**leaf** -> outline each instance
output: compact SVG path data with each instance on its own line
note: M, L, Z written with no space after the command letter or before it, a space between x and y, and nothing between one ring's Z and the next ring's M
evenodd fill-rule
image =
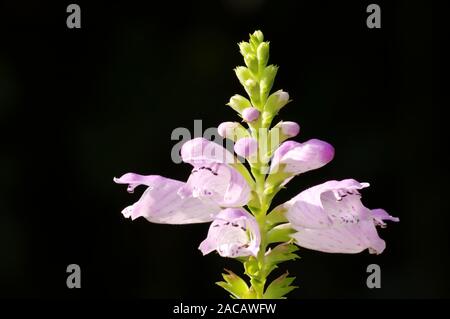
M287 261L292 260L298 259L300 258L297 254L293 253L299 250L299 249L296 245L291 242L287 242L289 243L283 243L276 246L268 251L265 256L266 263L272 264L276 264Z
M230 293L232 298L243 299L254 298L252 290L250 289L245 281L237 275L231 271L226 269L227 274L222 274L225 281L216 282L216 284L226 290Z
M284 208L280 205L274 209L267 215L266 220L266 221L268 228L271 228L276 225L281 223L285 223L288 222L288 221L285 216L286 209Z
M268 244L272 243L281 242L288 242L292 239L290 235L294 234L296 231L292 228L290 223L286 223L284 224L278 225L274 227L268 232L267 237L267 242Z
M265 292L263 296L264 299L286 299L285 295L299 287L295 286L290 286L295 279L295 277L288 277L288 272L284 273L284 274L277 278L267 287Z

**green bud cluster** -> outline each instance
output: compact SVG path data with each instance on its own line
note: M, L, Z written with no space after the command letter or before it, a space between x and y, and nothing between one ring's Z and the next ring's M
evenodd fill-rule
M243 41L238 44L240 52L244 59L245 66L237 66L234 70L237 77L250 99L248 99L240 95L234 95L227 104L240 114L246 108L252 106L258 109L262 115L258 127L269 127L273 119L282 107L283 107L290 101L288 93L280 90L270 94L278 69L276 65L268 64L269 58L270 43L264 40L264 34L260 31L255 31L249 38L248 42Z

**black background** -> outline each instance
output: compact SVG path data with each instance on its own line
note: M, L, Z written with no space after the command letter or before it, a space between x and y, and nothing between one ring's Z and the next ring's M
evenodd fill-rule
M92 3L77 1L81 8L82 29L67 29L66 24L68 2L50 3L7 1L0 5L0 130L1 135L0 244L0 297L77 297L220 298L228 295L214 284L224 266L242 274L240 263L211 254L203 258L197 247L208 231L208 224L176 226L151 224L141 218L132 222L121 217L120 210L136 200L140 194L128 195L123 186L113 184L112 178L130 171L145 174L158 174L182 180L189 176L189 165L171 163L170 152L175 142L169 138L174 128L185 127L193 132L194 119L202 119L204 129L217 126L222 121L239 119L225 104L231 95L244 92L231 69L243 63L236 44L256 29L261 29L271 44L271 62L280 66L274 89L285 89L294 101L283 110L280 119L298 121L303 129L296 140L302 141L315 137L328 141L336 147L336 158L325 167L298 177L279 196L276 203L281 203L306 188L331 179L353 178L372 183L363 193L364 203L371 208L382 207L402 221L378 232L387 242L387 250L377 257L366 252L356 255L328 254L301 249L301 260L281 265L280 273L286 269L297 278L298 289L290 294L290 298L411 298L450 297L448 281L448 213L441 203L444 192L446 168L443 153L446 146L439 132L442 120L433 101L433 73L432 10L428 2L377 1L382 10L382 29L366 28L366 8L370 1L312 1L224 0L219 1L147 2ZM72 263L80 264L82 271L82 289L69 290L66 286L66 266ZM366 286L366 266L372 263L380 264L382 271L382 289L369 290Z

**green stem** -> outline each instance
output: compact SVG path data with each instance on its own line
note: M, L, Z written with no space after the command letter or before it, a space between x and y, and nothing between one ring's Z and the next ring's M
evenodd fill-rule
M254 276L250 276L250 282L252 287L256 294L256 299L262 299L263 297L267 274L265 262L265 255L267 247L267 232L266 221L267 213L271 203L272 196L266 196L265 191L265 183L266 175L264 171L262 171L263 164L258 157L257 163L252 163L251 172L255 181L255 191L258 197L259 205L258 209L254 209L252 212L254 215L258 224L261 236L261 241L259 251L257 257L258 271ZM258 140L258 134L256 130L254 137Z
M250 163L251 167L251 172L255 182L254 190L258 199L259 204L251 208L251 210L258 224L261 236L261 241L258 254L256 258L258 267L258 271L250 276L251 285L256 294L256 299L262 299L264 294L264 290L268 273L265 263L265 255L267 247L267 233L268 231L266 223L267 213L274 194L268 195L265 194L266 171L262 169L266 167L267 163L264 163L258 155L257 157L256 163ZM259 135L259 129L267 130L271 121L264 120L262 115L255 123L249 124L252 137L258 141L258 146L260 142L268 142L266 141L262 141ZM255 96L249 95L254 107L257 107L263 114L263 109L266 103L267 97L260 92ZM265 68L265 65L258 64L258 70L253 76L260 89L261 82Z

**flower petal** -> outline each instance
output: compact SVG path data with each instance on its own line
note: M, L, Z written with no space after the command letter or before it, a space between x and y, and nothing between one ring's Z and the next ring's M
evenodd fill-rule
M258 143L256 139L251 137L240 138L235 144L234 147L236 154L245 158L254 160L254 157L256 157L258 149Z
M128 184L128 186L127 190L129 193L133 193L135 188L140 185L147 185L147 186L151 185L154 180L155 180L155 176L153 175L143 175L132 173L127 173L125 174L119 178L115 178L113 179L115 183L122 184Z
M255 218L242 208L228 208L220 212L213 221L209 229L207 237L200 245L199 248L205 256L216 249L221 256L226 257L256 256L258 252L261 239L259 228Z
M330 181L313 187L304 191L281 206L287 210L286 217L298 232L293 235L299 246L327 252L348 253L356 253L368 248L371 253L381 253L385 247L385 243L377 234L375 225L384 225L383 220L389 219L395 221L399 220L380 209L370 210L362 204L358 190L369 186L369 183L360 183L352 179L348 179L340 181Z
M384 220L388 220L396 222L400 222L399 218L389 215L384 209L372 209L371 212L372 217L375 221L377 225L385 226Z
M385 242L378 235L375 226L372 221L367 220L354 224L343 224L333 227L318 229L298 227L293 226L298 232L292 235L298 245L302 247L314 250L331 253L358 253L369 248L369 252L378 254L382 253L385 248Z
M197 166L214 163L220 163L231 164L236 162L234 155L219 144L215 143L203 138L195 138L191 140L184 143L181 149L181 156L184 162L188 163L194 166Z
M283 171L291 174L296 175L315 169L322 167L332 160L334 156L334 150L333 146L326 142L316 139L312 139L303 143L299 143L294 141L288 141L283 143L274 153L270 169L270 174L276 173L280 166L284 165Z
M284 204L282 205L287 211L286 216L296 225L309 228L321 228L330 226L334 220L346 218L350 221L355 214L352 206L364 215L364 208L361 203L358 190L370 186L366 183L360 183L352 179L347 179L340 181L330 181L310 188L302 192ZM332 205L335 201L339 202L339 207Z
M196 198L212 200L222 207L238 207L246 205L250 198L250 187L242 175L233 168L224 164L206 164L206 165L194 168L186 184L180 189L179 193L182 197L191 196Z
M149 186L138 201L132 205L124 209L121 213L126 217L131 217L133 220L141 216L154 223L177 224L199 223L212 221L220 209L219 205L210 199L207 198L201 199L190 196L182 198L178 194L178 190L186 184L182 182L166 178L158 175L152 175L144 176L132 173L128 173L114 181L121 184L130 183L128 190L133 189L140 183Z

